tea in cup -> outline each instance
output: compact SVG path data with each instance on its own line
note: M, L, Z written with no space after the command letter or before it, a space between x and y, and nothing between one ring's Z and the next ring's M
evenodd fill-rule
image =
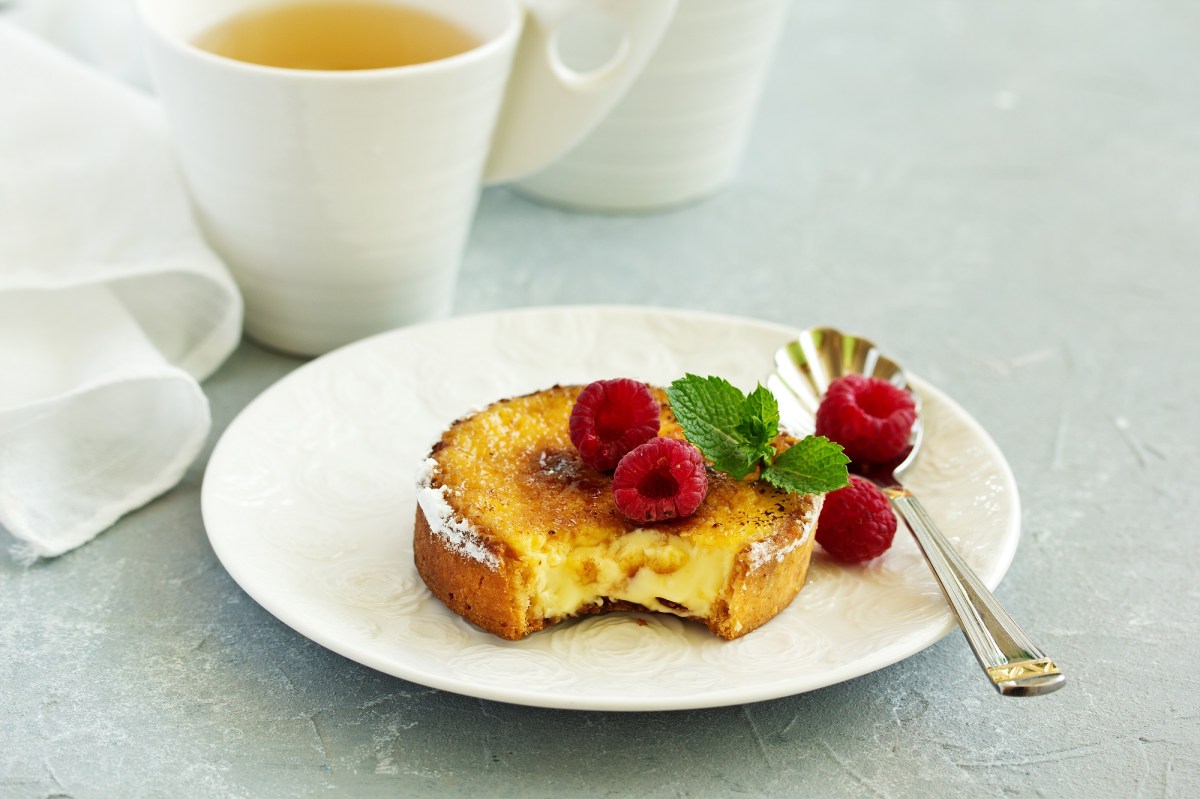
M445 315L451 308L460 261L483 181L509 180L541 169L578 141L612 108L650 57L670 19L677 0L530 0L527 6L512 0L139 0L151 71L165 108L199 220L214 249L226 260L246 299L246 334L267 346L298 354L315 355L376 332ZM560 59L557 34L582 15L598 13L618 23L624 31L622 46L610 61L586 73L573 70Z

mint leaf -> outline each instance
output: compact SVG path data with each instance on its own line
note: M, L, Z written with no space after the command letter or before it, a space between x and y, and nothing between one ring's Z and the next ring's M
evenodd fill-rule
M771 433L760 418L748 418L739 423L736 432L742 437L746 454L754 462L761 460L771 461L776 452L770 442L774 439L775 433Z
M703 378L690 373L668 386L667 393L672 409L686 436L717 469L728 473L736 479L741 479L754 470L761 456L744 426L746 398L741 391L724 379L717 377Z
M762 472L760 476L774 487L796 493L824 493L849 485L847 467L850 459L844 454L840 445L818 436L808 436L778 456Z
M768 441L773 439L778 433L778 427L780 419L780 414L777 401L773 394L765 387L760 384L745 398L744 407L747 416L757 417L762 420L769 432L770 437Z
M743 420L738 429L743 435L755 459L762 459L770 462L775 456L773 443L778 434L780 415L777 401L771 393L760 384L743 401Z

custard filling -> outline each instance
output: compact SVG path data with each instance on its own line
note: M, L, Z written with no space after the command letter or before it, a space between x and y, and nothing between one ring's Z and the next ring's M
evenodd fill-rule
M606 599L636 603L650 610L685 616L706 616L727 582L734 563L735 552L725 548L699 547L682 537L655 530L637 529L598 543L568 547L551 547L526 555L526 561L533 568L533 605L547 619L571 616Z

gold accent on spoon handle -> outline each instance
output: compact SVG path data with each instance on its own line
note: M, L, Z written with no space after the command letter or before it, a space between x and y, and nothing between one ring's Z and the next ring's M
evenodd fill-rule
M900 517L910 529L956 616L975 655L999 692L1004 695L1023 696L1049 693L1063 686L1065 677L1055 664L1039 649L1005 610L945 537L913 494L901 486L893 485L882 488Z
M1005 666L992 667L986 671L996 684L1038 675L1052 675L1061 673L1054 662L1048 658L1011 663Z

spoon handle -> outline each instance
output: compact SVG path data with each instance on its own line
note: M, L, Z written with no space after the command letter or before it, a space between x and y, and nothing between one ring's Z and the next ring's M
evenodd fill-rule
M1025 696L1049 693L1061 687L1066 679L1053 661L1038 648L1004 609L937 527L916 497L903 486L883 488L893 507L909 527L951 607L955 613L971 648L990 679L1002 695Z

